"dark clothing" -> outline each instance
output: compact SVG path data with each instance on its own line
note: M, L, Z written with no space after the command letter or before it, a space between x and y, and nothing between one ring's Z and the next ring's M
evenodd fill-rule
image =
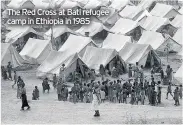
M21 97L22 101L22 108L21 106L22 110L24 107L29 107L27 108L31 107L28 105L27 98L26 94L23 94L21 95L22 99Z
M8 76L11 80L12 78L12 74L11 76L12 69L12 65L7 65Z

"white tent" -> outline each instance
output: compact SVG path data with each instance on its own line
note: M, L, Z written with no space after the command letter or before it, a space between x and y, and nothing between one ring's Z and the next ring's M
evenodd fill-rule
M103 44L102 48L110 49L114 49L118 52L122 49L126 42L131 42L131 37L118 34L113 34L109 33L107 37L103 42Z
M65 69L64 74L66 77L71 73L72 73L77 69L75 68L79 67L83 75L84 70L83 72L83 65L85 65L87 67L81 60L77 53L72 55L68 55L67 53L55 51L52 51L48 56L44 62L38 67L36 75L38 76L36 77L45 77L45 76L49 77L49 78L53 76L53 74L57 74L57 76L58 76L60 72L60 68L62 67L62 64L65 64Z
M87 46L96 46L92 40L91 38L87 37L78 36L74 35L70 35L69 37L63 45L59 50L60 52L64 52L69 54L70 55L77 53L81 54L79 55L81 56L84 52Z
M131 0L112 0L112 2L110 6L109 7L116 9L118 11L122 10L126 5L134 5L129 1Z
M140 65L143 65L144 67L149 66L155 65L159 65L161 62L160 58L159 58L153 49L150 45L144 44L131 43L127 42L123 48L119 53L120 57L127 63L129 64L133 64L135 65L137 61Z
M181 7L179 11L179 13L183 15L183 7Z
M84 6L84 9L94 9L98 7L103 6L102 3L102 1L98 0L88 0L87 4Z
M32 63L33 64L41 64L46 58L52 49L51 44L49 40L42 40L30 38L29 39L20 53L21 56L26 60Z
M130 32L139 26L138 22L128 19L120 18L110 30L111 32L119 34L123 34L124 35Z
M12 43L16 42L18 39L22 38L29 33L33 33L40 37L43 35L40 33L39 33L29 26L20 26L16 28L12 28L10 32L6 34L6 38L5 42Z
M1 65L3 66L7 66L8 62L11 62L12 66L15 67L21 66L28 62L23 59L18 53L14 47L9 43L1 43Z
M61 6L60 8L63 9L69 9L77 7L81 7L80 6L76 1L68 0L66 0Z
M164 4L156 3L155 7L151 10L150 14L154 16L168 18L170 18L174 17L178 14L180 13L174 9L173 6Z
M28 0L11 0L11 1L8 5L9 8L17 9L28 8L26 7L33 9L41 9L39 8L43 9L46 9L50 7L50 4L47 2L42 1L44 0L30 0L32 1Z
M182 39L182 28L179 28L173 37L173 39L177 42L182 45L183 44Z
M51 29L50 29L44 34L44 38L47 39L51 39L51 35L53 32L53 38L56 38L67 32L72 32L72 30L71 30L65 25L56 25L58 26L53 26L51 31Z
M177 15L171 22L171 23L174 27L178 28L182 27L182 22L183 16L181 15Z
M75 32L83 36L85 36L85 33L88 32L90 37L94 36L95 35L103 30L109 31L108 30L108 28L107 28L101 23L93 21L90 21L92 22L88 25L84 25L79 29Z
M163 52L165 51L166 53L166 46L169 45L169 51L174 51L176 52L180 50L181 49L181 45L179 44L170 37L169 37L166 39L163 37L161 33L150 31L144 31L139 41L138 40L138 44L147 44L151 45L153 49L159 51Z
M182 79L183 81L182 76L183 66L181 64L181 66L177 71L174 76L177 81L182 84Z
M101 16L97 18L99 18L99 20L101 20L103 24L108 25L114 25L120 17L119 18L118 12L115 11L115 9L108 7L101 7L101 10L109 10L110 11L109 15L105 16Z
M169 21L167 18L166 18L151 16L149 16L144 18L140 21L140 25L145 29L151 31L159 31L157 30L161 29L161 27L166 25L171 23Z
M141 7L135 6L131 6L127 5L119 14L121 17L129 19L136 21L136 18L137 20L139 16L143 13L143 9Z
M183 50L181 49L182 50L178 52L177 55L182 56L183 56Z
M113 68L112 64L113 66L112 62L113 64L113 59L117 58L118 56L117 50L116 52L114 49L107 49L99 48L88 46L86 49L86 50L82 58L82 61L91 69L96 69L94 70L98 73L99 72L99 68L101 64L105 67L109 64L109 68L107 69L111 70ZM124 65L124 62L122 60L121 61Z
M155 0L141 0L141 2L137 5L140 7L145 8L143 9L148 9L152 4Z
M135 21L139 22L144 18L149 16L153 16L146 10L143 11L143 12Z

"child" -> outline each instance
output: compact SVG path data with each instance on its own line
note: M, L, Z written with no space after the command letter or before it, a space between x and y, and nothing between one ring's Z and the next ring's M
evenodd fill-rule
M103 89L100 91L101 98L101 102L104 103L105 97L105 93Z
M135 94L134 90L132 90L131 99L130 103L133 105L135 101Z
M117 101L117 92L116 88L114 88L113 93L113 102L116 103Z
M127 105L127 89L125 89L123 93L123 103L126 103Z
M17 98L20 98L21 100L21 86L18 86L17 89Z
M122 89L119 93L119 98L118 96L119 103L122 103L123 97L123 93Z
M14 88L14 86L17 82L18 78L17 73L16 75L16 71L14 71L14 84L13 83L12 88Z
M32 100L39 100L39 91L36 85L35 88L33 91L32 96L33 94Z

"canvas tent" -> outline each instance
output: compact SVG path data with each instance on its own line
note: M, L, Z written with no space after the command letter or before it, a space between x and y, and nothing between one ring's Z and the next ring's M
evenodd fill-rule
M177 42L182 45L183 44L182 39L182 28L179 28L175 34L174 33L173 39Z
M44 9L48 9L50 6L51 5L47 2L42 1L44 0L30 0L32 1L28 0L11 0L11 1L8 5L9 8L18 9L20 9L27 8L27 7L31 9L41 9L39 8Z
M174 9L173 6L164 4L156 3L155 7L151 10L150 14L154 16L167 18L171 18L174 17L180 13Z
M181 49L181 45L179 44L170 37L164 38L162 34L157 32L149 31L144 31L139 41L138 40L138 44L147 44L151 45L153 49L161 52L166 52L167 45L169 45L169 51L173 51L176 52L180 50Z
M138 23L132 20L123 18L120 18L110 30L112 32L118 34L123 34L124 35L129 33L133 30L139 26Z
M120 61L123 65L125 68L124 61L121 60L121 58L119 58L117 51L116 51L113 49L107 49L99 48L88 46L86 49L86 50L82 58L82 60L90 69L94 69L96 73L99 73L99 68L101 64L110 71L111 71L116 62L116 61Z
M49 78L53 76L53 74L57 74L57 76L58 76L60 72L60 68L62 67L62 64L65 64L65 69L64 73L66 77L71 73L73 73L78 67L80 70L82 75L83 74L84 74L83 68L84 68L83 66L87 67L81 60L78 54L77 53L70 55L67 54L67 53L55 51L52 51L48 56L44 62L38 67L36 75L38 76L36 77L45 77L45 76L49 77Z
M102 6L102 1L98 0L88 0L87 4L82 8L87 9L95 9L101 6Z
M46 58L52 49L51 45L50 40L44 40L29 38L29 39L20 53L20 54L24 59L28 61L32 64L41 64Z
M161 61L159 57L158 57L156 53L150 45L144 44L131 43L127 42L123 48L119 53L120 57L128 64L132 64L135 65L137 61L140 64L138 65L143 65L145 67L149 67L155 65L160 65Z
M134 5L129 1L131 0L113 0L110 6L108 6L117 10L117 11L121 11L126 5Z
M110 11L109 15L105 16L101 16L97 18L99 18L99 20L101 20L104 25L114 25L120 17L119 18L118 12L115 11L115 9L108 7L101 7L101 10L109 10Z
M182 27L182 22L183 16L181 15L177 15L171 22L171 23L174 27L178 28Z
M108 31L108 27L107 29L103 24L98 22L93 21L88 25L84 25L79 29L75 32L83 36L85 36L85 33L89 33L89 37L92 37L98 33L104 30Z
M144 12L134 21L140 22L141 20L142 19L149 16L153 16L146 10L142 11Z
M181 7L179 11L179 13L183 15L183 7Z
M12 66L15 67L21 66L27 63L29 63L23 59L18 53L14 47L9 43L1 43L1 66L7 66L8 62L11 62Z
M181 49L182 50L178 52L177 55L182 56L183 56L183 50Z
M66 25L56 25L58 26L53 26L51 31L51 29L50 29L44 34L44 38L47 39L51 39L51 33L53 36L53 38L57 38L63 34L68 32L72 32L71 28L70 30Z
M25 43L25 38L24 38L27 34L31 33L35 35L37 36L35 37L42 38L43 35L40 33L39 33L32 28L33 27L27 26L20 26L16 28L12 28L10 32L6 34L6 38L5 42L12 43L14 43L18 41L18 42L22 42L24 41ZM27 40L29 39L27 38L26 38Z
M149 17L145 17L140 21L140 25L145 29L151 31L158 31L162 30L163 26L170 24L169 20L166 18L151 16L147 16Z
M182 84L182 79L183 81L182 76L183 66L181 64L181 66L174 75L175 80L177 80L179 84Z
M149 7L153 4L154 1L155 3L155 0L141 0L141 1L138 5L138 6L144 8L142 9L147 9L148 11Z
M135 6L131 6L127 5L119 14L121 17L129 19L134 20L134 21L138 19L139 16L143 13L143 9L141 7Z
M118 34L113 34L109 33L107 37L103 42L103 44L102 48L110 49L114 49L118 52L122 49L126 42L131 42L131 37Z
M84 52L87 46L96 46L92 40L91 38L87 37L78 36L74 35L70 35L69 37L63 45L59 50L60 52L64 52L69 54L70 55L77 53L79 53L79 54L81 57Z
M61 4L61 9L69 9L77 7L81 7L80 6L76 1L69 0L65 0L67 1L63 2L62 6Z

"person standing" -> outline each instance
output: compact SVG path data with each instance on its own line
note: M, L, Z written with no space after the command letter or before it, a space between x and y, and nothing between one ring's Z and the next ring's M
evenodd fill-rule
M53 79L53 86L55 90L58 80L57 79L57 78L56 74L54 74Z
M98 95L96 88L97 90L96 86L93 91L93 98L92 105L95 112L94 117L99 117L100 115L99 110L100 100L99 93Z
M145 90L146 89L142 88L141 93L141 104L144 105L145 99Z
M101 102L104 103L105 97L105 92L102 88L100 92L101 98Z
M35 88L33 91L33 95L32 100L39 100L39 91L36 85Z
M172 92L171 85L170 81L167 89L167 95L166 99L168 99L168 94L170 94L173 98Z
M135 81L137 82L138 81L139 73L139 66L137 61L136 63L136 67L135 65L134 73Z
M21 91L21 92L22 105L21 109L24 110L24 107L29 107L26 109L30 109L30 107L27 101L26 91L25 86L26 85L23 85Z
M139 70L140 78L140 82L143 82L144 80L144 70L143 72L144 69L142 64Z
M14 88L14 86L17 82L18 78L17 73L16 75L16 71L14 71L14 84L13 83L12 88Z
M128 77L131 78L132 76L132 67L130 63L129 66Z
M105 71L105 69L103 65L101 64L99 68L100 76L101 74L102 81L104 81Z
M164 76L164 72L162 68L161 68L160 72L161 78L161 82L163 82Z
M8 73L8 77L11 81L12 79L12 74L11 76L12 71L12 67L11 62L8 62L7 69Z
M58 101L61 101L61 92L62 86L60 82L57 84L57 89Z
M161 87L159 85L157 95L157 100L158 104L161 104Z
M114 88L112 93L113 97L113 102L116 103L117 101L117 92L116 88Z
M179 94L181 100L182 98L182 85L180 85Z
M175 104L173 104L177 106L180 105L179 100L179 88L177 86L174 92L174 96Z

